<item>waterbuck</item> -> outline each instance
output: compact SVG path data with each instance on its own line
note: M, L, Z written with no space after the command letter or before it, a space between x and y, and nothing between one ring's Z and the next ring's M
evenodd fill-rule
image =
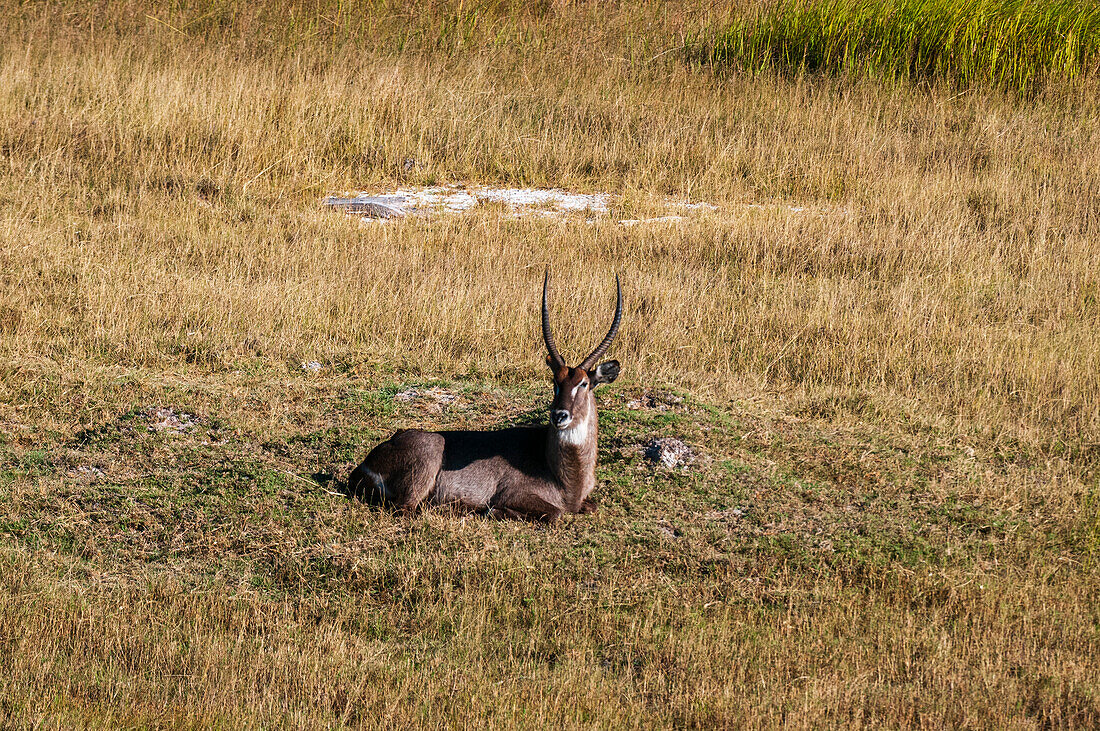
M469 511L485 511L510 517L554 521L564 513L591 512L594 508L588 497L596 485L597 419L594 390L598 385L615 381L621 370L615 359L595 365L611 345L619 328L622 312L622 289L616 276L617 300L612 325L601 343L576 367L568 366L558 352L551 333L548 305L549 269L544 279L542 303L542 330L555 389L547 425L486 431L451 431L431 432L415 429L400 430L373 449L349 478L349 490L371 503L389 505L410 513L423 503L452 506Z

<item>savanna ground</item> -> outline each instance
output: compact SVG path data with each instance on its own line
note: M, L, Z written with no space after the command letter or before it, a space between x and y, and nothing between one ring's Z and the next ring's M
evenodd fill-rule
M1094 74L1028 91L851 74L738 73L687 52L746 7L688 9L662 3L369 5L76 2L5 4L0 29L0 724L25 727L678 726L1094 727L1100 723L1100 484L1100 105ZM432 512L397 517L341 496L341 475L394 427L487 427L543 420L549 391L538 328L538 289L545 264L554 265L558 344L575 358L599 339L611 314L613 273L621 272L627 301L622 334L612 350L625 375L602 392L599 512L546 526ZM610 221L510 219L495 212L368 225L318 205L326 193L445 182L548 186L623 195ZM645 215L668 197L711 201L721 208L678 225L617 226L614 218ZM646 462L639 447L656 435L682 438L698 455L691 466L669 470ZM449 404L396 394L436 387L456 394Z

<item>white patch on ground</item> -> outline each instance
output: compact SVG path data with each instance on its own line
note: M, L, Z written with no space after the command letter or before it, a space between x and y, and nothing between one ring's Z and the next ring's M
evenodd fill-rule
M609 193L586 194L572 193L554 189L491 189L485 188L477 194L479 199L497 202L516 208L526 207L547 209L565 212L587 212L606 215L611 197Z
M445 389L438 387L430 387L432 388L418 389L414 388L403 391L394 395L394 399L400 401L411 401L423 398L432 399L442 403L451 403L457 399L456 395Z
M651 217L615 219L615 207L623 201L621 196L607 192L580 193L557 189L519 188L499 188L477 185L445 185L417 188L409 187L381 193L358 193L339 196L331 194L321 202L325 206L362 216L365 222L384 222L396 219L462 214L486 205L502 206L506 217L566 218L575 216L591 223L608 218L623 226L643 224L679 224L695 216L711 214L735 214L740 211L759 211L786 214L815 214L822 215L845 211L838 206L797 206L780 203L733 203L722 207L706 201L692 201L670 198L663 201Z
M441 413L458 399L458 395L439 387L417 389L413 388L396 393L393 397L394 401L407 402L432 413Z
M384 221L403 218L464 213L489 203L503 206L508 216L559 218L576 216L590 222L612 217L612 207L622 201L620 196L607 192L581 193L555 189L519 188L499 188L471 185L448 185L419 188L404 188L382 193L360 193L342 196L328 196L321 202L325 206L363 216L366 221ZM669 199L663 204L669 213L650 218L618 220L618 224L629 226L644 223L675 223L685 220L687 215L703 212L717 211L718 207L710 203Z
M607 193L583 194L554 189L512 188L495 188L483 186L435 186L423 188L404 188L380 194L361 193L346 197L328 196L322 204L375 219L388 219L444 213L460 213L488 203L505 205L514 215L537 215L558 217L567 214L583 213L590 217L608 216L612 196Z
M147 413L149 423L148 430L157 432L184 433L192 430L197 426L194 422L192 415L176 411L167 407L153 407Z
M651 439L643 448L644 455L649 461L660 464L669 469L690 464L694 459L691 449L680 440L669 437Z
M316 361L309 361L307 362L303 362L300 367L304 372L315 374L319 373L323 368L322 364Z

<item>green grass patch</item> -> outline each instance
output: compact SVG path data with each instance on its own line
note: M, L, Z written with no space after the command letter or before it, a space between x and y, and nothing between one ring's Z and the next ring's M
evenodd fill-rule
M915 81L941 79L964 86L993 85L1028 92L1051 80L1070 80L1096 73L1100 65L1100 4L1073 0L904 0L783 0L755 14L741 17L708 41L692 45L693 59L721 67L731 67L752 71L855 73Z

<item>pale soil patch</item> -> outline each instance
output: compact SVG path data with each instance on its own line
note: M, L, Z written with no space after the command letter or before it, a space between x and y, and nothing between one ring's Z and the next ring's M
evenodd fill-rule
M190 414L177 412L169 407L153 407L148 411L149 431L177 433L184 433L192 430L196 426Z
M321 204L351 213L364 216L366 220L376 221L466 213L487 205L496 204L504 207L505 214L512 217L562 218L572 216L582 216L589 221L611 218L626 226L642 223L672 223L686 220L689 216L719 211L720 207L712 203L667 199L660 202L658 215L644 218L618 218L617 214L622 202L622 196L610 192L583 193L558 189L520 188L497 188L488 186L456 185L404 188L378 194L362 192L343 196L332 195L325 198Z
M394 394L393 401L411 403L420 409L433 413L441 413L458 400L458 395L441 387L431 387L427 388L412 388Z

